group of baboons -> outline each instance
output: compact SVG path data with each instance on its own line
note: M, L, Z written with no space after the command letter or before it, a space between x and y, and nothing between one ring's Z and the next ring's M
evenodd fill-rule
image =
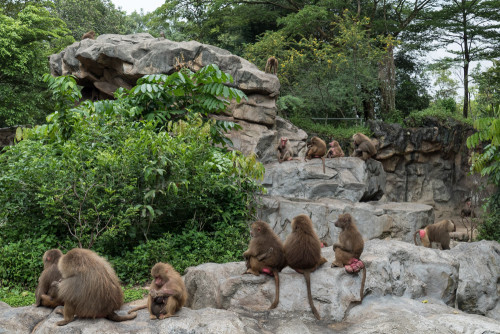
M327 158L331 158L344 157L345 155L341 147L337 141L333 139L329 144L330 148L327 152L327 147L325 141L314 135L307 144L307 150L304 159L306 161L315 158L320 158L323 162L323 172L325 172L325 153ZM369 137L361 133L357 133L352 136L354 148L351 157L359 157L365 161L377 154L377 150L376 147ZM294 153L291 145L287 137L281 137L277 149L278 162L290 161L294 159Z
M63 306L62 311L59 307L55 313L63 315L63 319L56 324L62 327L77 318L106 318L113 321L122 321L134 319L137 315L135 311L147 308L150 314L150 319L163 319L174 316L185 304L187 299L187 291L181 275L169 263L156 263L151 270L152 279L146 304L132 309L124 316L114 313L123 306L123 294L119 280L111 265L105 259L88 249L75 248L64 254L58 249L47 250L43 257L44 269L39 278L38 286L35 292L37 306L56 307ZM311 294L311 273L328 261L321 254L322 243L315 232L311 219L305 213L295 217L291 224L292 230L283 243L268 224L263 221L256 221L251 226L251 238L248 248L243 254L247 269L243 274L259 275L263 273L275 277L275 298L269 309L278 307L280 290L279 281L279 274L286 265L304 275L310 307L315 317L320 320L320 316L314 305ZM335 226L341 229L337 242L333 244L335 258L330 267L343 267L347 273L356 274L362 270L363 274L360 289L360 299L350 306L363 302L366 268L360 258L364 248L364 240L357 228L353 218L348 212L338 216ZM440 242L443 249L449 249L449 232L454 231L456 225L450 220L443 220L414 233L420 233L422 244L430 248L432 242Z

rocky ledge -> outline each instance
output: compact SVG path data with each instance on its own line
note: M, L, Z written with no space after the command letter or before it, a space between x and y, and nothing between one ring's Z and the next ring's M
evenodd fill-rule
M173 333L207 334L211 333L246 334L269 333L385 333L389 334L412 333L500 333L500 309L497 283L500 278L500 245L496 242L481 242L461 244L449 251L428 249L397 241L372 240L367 242L362 258L367 268L367 278L364 291L366 296L362 304L353 307L347 312L349 305L358 298L362 278L345 273L344 268L331 268L328 262L311 275L313 299L323 320L316 321L309 308L303 276L286 267L280 275L281 287L280 302L277 308L271 311L267 310L274 296L274 282L272 277L264 276L241 275L245 268L244 262L221 264L210 263L189 268L184 277L189 294L188 305L179 312L177 317L161 320L149 320L147 310L140 310L136 319L120 323L116 323L103 319L87 319L77 320L63 327L55 326L61 317L48 308L31 306L14 309L0 302L0 332L11 333ZM329 246L323 250L323 255L331 262L334 256ZM132 308L128 304L120 313Z

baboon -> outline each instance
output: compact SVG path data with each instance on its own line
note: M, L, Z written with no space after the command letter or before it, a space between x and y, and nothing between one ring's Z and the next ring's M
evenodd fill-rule
M423 229L419 230L414 233L414 241L415 245L418 245L416 239L418 233L421 240L422 245L428 248L432 248L432 242L440 243L443 250L451 249L449 248L450 241L450 237L449 232L456 232L456 226L452 220L446 219L433 224L427 226Z
M261 272L274 276L275 280L275 299L269 309L273 309L276 308L279 302L279 273L286 265L283 244L279 238L266 222L262 221L257 221L252 224L250 233L252 238L249 243L248 249L243 254L247 264L247 270L244 274L252 274L259 276Z
M357 133L353 135L354 146L354 150L351 156L355 157L359 157L365 161L376 154L377 152L375 145L372 142L367 136L361 133Z
M35 292L36 301L34 306L40 306L40 305L53 308L64 304L58 299L57 292L57 284L53 285L52 282L58 282L62 277L62 276L58 268L58 264L59 260L63 254L59 249L50 249L45 252L43 256L44 269L41 274L38 281L38 285Z
M265 70L266 73L271 73L277 75L278 61L275 57L270 56L272 57L269 57L266 63Z
M335 140L331 140L333 141L329 143L330 148L327 154L327 158L333 158L340 157L344 157L344 153L341 147L337 141Z
M342 230L339 235L338 243L334 243L333 248L335 255L335 259L330 267L344 267L347 272L355 274L356 273L363 269L363 274L360 291L360 303L363 299L364 295L364 287L366 279L366 269L363 262L359 260L364 248L364 241L362 236L358 230L352 217L348 212L340 215L338 219L335 223L335 226L341 228Z
M153 278L152 282L151 282L147 305L138 306L128 312L130 313L147 307L150 313L150 319L163 319L174 316L176 312L178 312L186 302L187 298L187 291L183 280L181 276L170 264L160 262L155 264L151 270L151 274Z
M313 303L311 294L310 277L310 273L317 269L321 265L328 261L321 255L321 243L313 227L311 219L306 214L302 214L295 217L292 221L292 232L286 239L284 244L285 258L287 265L298 272L303 274L306 281L309 304L314 315L319 321L320 319L319 314Z
M277 153L279 163L283 162L284 161L289 161L293 159L293 151L290 143L287 137L280 137L280 142L277 148L278 154Z
M123 303L123 294L118 277L109 263L104 259L91 250L87 249L74 248L61 257L58 264L58 268L62 275L62 280L58 285L58 297L64 304L64 308L62 312L64 320L57 322L57 326L63 326L74 320L75 316L82 318L106 318L113 321L122 321L134 319L136 314L121 316L114 312L122 307Z
M161 316L162 312L164 313L165 308L167 300L168 300L169 296L158 296L160 297L153 298L152 301L150 309L151 314L155 316L157 319Z
M89 31L82 35L81 41L82 40L83 40L87 38L91 39L95 39L95 32L92 30Z
M469 197L464 203L464 205L461 211L461 214L460 214L462 218L467 217L475 218L476 216L473 208L472 207L472 203Z
M323 165L323 171L325 174L325 163L324 156L326 152L326 144L323 140L316 136L312 136L310 143L308 144L308 148L306 152L305 160L306 162L308 158L310 160L313 158L318 158L322 159Z

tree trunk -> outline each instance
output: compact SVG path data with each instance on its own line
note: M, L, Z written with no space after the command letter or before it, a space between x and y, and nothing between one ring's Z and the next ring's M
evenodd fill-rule
M393 46L388 46L387 53L383 59L379 64L379 77L382 100L381 105L381 112L385 114L389 113L395 109L395 68L394 59Z
M468 45L467 20L467 13L465 9L466 8L465 4L465 0L462 0L462 24L463 32L464 54L464 68L463 66L464 72L464 92L463 113L463 117L466 118L468 117L469 97L469 93L468 82L469 84L468 76L470 57Z

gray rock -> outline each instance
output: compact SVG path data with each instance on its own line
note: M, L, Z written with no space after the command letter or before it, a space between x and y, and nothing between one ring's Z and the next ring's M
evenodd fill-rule
M364 300L362 305L354 307L343 323L333 324L328 328L335 329L335 333L363 334L372 333L397 334L406 333L465 334L479 333L486 334L500 334L500 322L495 320L462 312L448 306L430 300L426 303L402 297L385 296L377 298L369 297Z
M460 264L459 282L457 292L457 307L467 312L483 315L500 320L500 247L499 243L492 241L481 241L472 243L462 243L450 250L450 252Z
M371 159L366 162L358 158L344 157L343 158L325 159L325 172L323 174L322 159L315 159L305 162L296 160L280 163L276 162L265 165L266 171L262 184L266 187L268 195L300 199L314 200L323 198L344 199L355 202L380 199L383 195L385 190L385 173L380 162L375 161Z
M431 298L445 304L454 305L459 276L458 271L459 263L449 252L421 247L398 241L369 240L366 244L362 258L367 268L367 278L365 288L365 294L377 296L393 295L415 299ZM187 269L185 280L189 295L189 306L195 309L199 307L211 307L243 312L265 312L274 299L274 278L266 276L241 275L245 270L244 262L227 264L205 264ZM316 307L323 320L337 322L342 320L351 302L358 300L361 281L361 275L348 275L343 268L329 268L334 256L332 247L326 247L322 253L330 261L311 274L311 290ZM280 303L276 309L268 311L271 316L280 318L298 316L312 320L313 316L308 303L304 277L287 267L280 273Z
M315 229L320 239L330 244L338 240L339 229L333 225L340 214L349 213L353 216L359 229L365 240L374 239L391 238L413 243L413 235L416 230L434 222L433 208L427 205L412 203L389 203L373 202L363 203L332 199L322 199L317 201L293 200L275 196L262 196L258 214L258 218L271 223L272 228L283 240L291 231L291 222L294 217L304 213L311 217Z
M131 35L123 35L107 34L101 35L94 40L88 39L74 43L58 54L51 55L49 61L51 72L55 76L71 74L75 76L78 84L85 87L84 91L92 91L92 98L96 89L101 98L109 98L118 87L130 88L135 85L137 79L144 75L161 73L168 74L173 73L178 65L182 64L196 71L208 64L217 64L222 71L231 74L234 79L234 86L248 94L248 100L242 100L240 104L232 103L234 118L273 126L276 114L275 97L279 94L280 84L277 76L260 71L255 65L242 58L232 54L228 51L213 46L192 41L186 42L176 42L164 39L157 39L146 33L140 33Z

